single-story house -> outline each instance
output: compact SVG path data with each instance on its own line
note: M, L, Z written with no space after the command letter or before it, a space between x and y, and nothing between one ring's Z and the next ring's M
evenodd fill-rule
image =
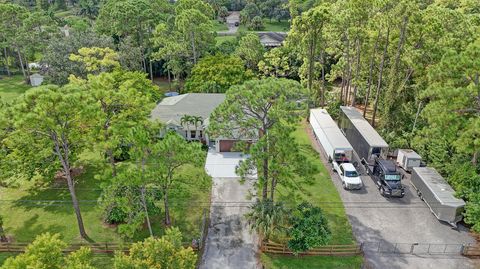
M259 32L256 34L258 34L260 41L262 45L268 48L272 48L282 46L283 43L286 37L286 33L284 32Z
M210 146L215 148L219 152L230 152L238 139L226 138L209 138L205 131L208 125L210 116L214 109L220 105L225 99L225 94L209 93L188 93L175 96L166 97L152 110L151 117L152 120L158 120L166 125L166 129L173 130L186 139L190 141L199 141Z

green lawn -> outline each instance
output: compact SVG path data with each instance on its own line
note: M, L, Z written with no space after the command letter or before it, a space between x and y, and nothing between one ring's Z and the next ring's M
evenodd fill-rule
M233 40L234 40L238 37L234 36L217 36L216 39L216 43L217 45L222 43L226 41Z
M222 31L226 31L228 30L228 26L224 23L217 20L212 20L213 28L215 32Z
M292 206L304 200L309 202L322 208L328 219L330 228L332 232L332 239L329 244L350 244L354 243L354 237L339 195L333 183L327 170L319 158L318 153L312 148L310 140L306 131L306 124L302 123L294 133L294 137L300 145L302 153L318 167L319 172L315 177L315 182L310 185L302 185L292 193L279 185L276 195L278 200L284 201L287 205ZM360 268L362 260L361 256L355 257L324 257L320 256L314 257L295 257L268 255L263 254L261 260L267 268ZM337 206L331 206L332 203Z
M308 269L312 268L319 269L328 269L332 268L339 269L359 269L361 265L362 261L362 256L347 257L343 257L321 256L314 257L310 256L308 257L300 257L302 258L288 256L268 255L262 254L261 257L262 264L265 266L265 269Z
M23 76L15 76L9 77L5 76L1 76L0 83L0 98L8 102L19 96L25 92L27 90L31 88L32 87L24 82Z
M46 232L61 234L63 240L68 243L83 242L78 233L77 223L72 207L68 204L71 200L68 191L63 183L57 183L55 187L50 184L42 184L26 181L20 184L21 188L0 188L0 196L2 200L0 204L0 212L8 212L8 214L2 214L4 218L4 227L7 235L12 237L17 242L32 242L36 235ZM179 174L182 178L191 179L188 185L177 185L170 195L172 225L179 227L183 234L185 242L191 242L193 238L198 238L201 234L200 230L203 211L209 209L211 179L206 174L203 167L185 167ZM94 164L100 161L99 156L95 161L94 154L90 153L83 156L83 162L93 164L85 168L85 173L77 177L76 189L87 234L95 242L125 242L131 240L125 240L116 232L116 228L104 224L102 220L102 211L96 202L101 193L100 187L101 181L93 177L98 168ZM159 205L162 209L160 215L150 217L155 235L162 235L165 229L163 222L163 209L162 204L159 200ZM145 226L142 231L136 234L133 241L138 241L148 236L148 232ZM110 263L111 259L107 256L95 257L95 263ZM65 204L47 202L52 200L58 200L65 201ZM46 202L40 203L33 203L32 200L41 200ZM0 266L6 256L2 255L0 261Z
M264 19L264 28L260 30L256 31L257 30L249 30L246 25L242 24L239 28L238 31L257 32L263 32L261 31L270 32L288 32L290 27L290 23L288 21L284 20L279 22L280 21L274 20L270 21L270 19Z

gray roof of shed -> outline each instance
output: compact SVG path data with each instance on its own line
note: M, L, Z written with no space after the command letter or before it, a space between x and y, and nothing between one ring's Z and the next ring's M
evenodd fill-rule
M181 125L180 120L184 115L195 116L201 116L204 120L204 124L208 123L208 119L215 108L219 106L225 99L225 94L205 93L188 93L180 95L164 98L153 110L151 113L151 119L158 120L167 124Z
M352 123L361 134L366 140L369 144L371 146L379 147L384 148L388 148L388 145L382 137L378 133L365 119L354 107L340 106L341 109L345 115L349 118Z

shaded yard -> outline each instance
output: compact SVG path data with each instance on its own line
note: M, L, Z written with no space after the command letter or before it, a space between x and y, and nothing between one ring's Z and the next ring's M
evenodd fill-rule
M30 85L26 84L22 76L17 75L17 76L8 77L6 76L0 76L0 98L5 101L9 102L15 98L19 96L29 89L32 88Z
M302 153L318 167L319 171L315 177L315 181L310 185L304 184L298 187L293 193L288 191L283 187L279 185L276 195L278 201L284 201L289 207L297 204L303 200L308 201L314 205L321 207L327 218L332 232L332 239L329 244L350 244L355 243L351 227L349 223L340 197L331 179L327 170L321 161L316 151L312 148L310 140L306 131L306 123L302 122L297 128L293 135L295 139L300 145ZM293 257L262 254L261 259L263 264L269 269L278 268L344 268L360 268L362 261L362 257L330 257L326 256L306 257Z
M0 208L5 222L4 227L7 235L12 236L15 242L32 242L37 235L46 232L59 233L64 241L68 243L83 242L79 235L75 216L71 203L71 199L66 184L61 182L54 185L45 183L41 184L30 181L22 181L19 188L0 188L0 195L1 199ZM191 242L193 238L199 238L203 210L209 210L211 180L204 171L203 167L186 167L181 172L180 176L189 180L189 184L177 185L170 195L172 225L180 228L184 236L184 242ZM123 239L116 231L116 227L104 224L102 220L103 212L97 202L101 194L101 181L93 177L100 169L95 165L101 162L99 155L95 160L95 154L89 153L82 157L89 159L82 162L92 164L85 167L85 172L76 178L77 182L76 187L78 197L87 234L95 242L113 242L117 243L143 240L149 235L145 225L141 232L137 232L132 240ZM164 233L162 201L158 201L162 213L151 218L154 233L157 237ZM110 264L107 268L111 267L111 257L105 255L95 256L95 264ZM0 254L0 266L8 255Z

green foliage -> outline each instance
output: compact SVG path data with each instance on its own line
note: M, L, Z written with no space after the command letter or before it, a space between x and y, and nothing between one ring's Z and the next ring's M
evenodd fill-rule
M278 148L270 146L277 142L286 140L281 136L283 127L287 128L292 124L296 123L300 115L304 113L306 108L305 104L306 94L303 88L296 81L281 79L268 78L268 79L248 81L241 85L231 87L227 92L226 100L220 106L215 109L210 118L210 123L208 131L211 137L237 137L245 139L255 139L255 145L244 150L252 156L240 166L239 172L245 177L250 175L256 166L259 176L259 185L263 187L262 198L267 198L269 180L280 180L288 172L280 168L281 163L286 160L288 154L284 154L285 143L278 143ZM286 158L279 158L277 163L268 161L277 153L282 155ZM283 133L289 136L289 130ZM273 186L271 192L275 187L275 181L273 181ZM277 164L277 170L273 165ZM277 128L278 132L272 131Z
M242 10L240 13L240 18L242 23L245 24L249 25L255 17L260 17L261 19L262 14L260 10L257 5L253 2L249 2Z
M91 249L83 247L67 256L63 255L63 250L68 246L60 238L59 234L50 235L48 232L37 237L31 244L27 246L25 252L14 257L11 257L7 259L1 268L4 269L27 269L31 268L40 269L95 269L91 264L92 256Z
M308 250L328 243L331 237L331 233L326 219L321 209L306 202L299 205L296 210L292 215L291 219L292 227L289 233L291 237L288 243L288 248L297 253L306 251Z
M59 85L63 85L68 83L68 78L71 74L72 76L85 78L87 73L83 64L69 60L69 56L74 53L78 53L78 50L82 48L87 48L98 47L103 48L108 47L113 48L114 46L112 39L98 35L90 31L83 32L73 31L70 34L69 38L60 37L52 39L48 44L42 59L41 62L48 67L45 74L45 78L48 82Z
M219 93L226 92L231 86L243 83L244 81L253 77L252 71L245 70L244 64L240 58L233 56L215 55L213 56L207 56L200 60L194 67L191 74L187 80L184 87L186 92L196 92Z
M111 49L107 48L92 47L90 48L81 48L78 50L78 54L72 54L68 57L70 61L82 63L88 73L98 74L103 72L107 72L119 67L121 66L118 60L118 53Z
M150 268L167 268L190 269L194 269L196 264L197 256L191 248L183 248L181 245L182 236L178 228L172 228L167 230L165 235L161 239L149 238L142 242L136 243L131 247L128 255L123 253L118 253L115 255L114 268L117 269Z
M248 25L248 29L258 31L264 29L263 20L260 16L255 16L250 22Z
M284 232L284 226L286 223L288 212L287 210L281 202L274 202L269 199L264 200L257 200L254 205L252 205L249 213L245 216L248 221L251 228L261 235L262 240L268 241L271 236L276 233Z
M258 35L253 33L249 33L240 39L239 44L234 53L237 56L241 58L244 62L247 68L253 70L257 70L257 66L259 62L263 59L263 56L265 49L261 43Z

